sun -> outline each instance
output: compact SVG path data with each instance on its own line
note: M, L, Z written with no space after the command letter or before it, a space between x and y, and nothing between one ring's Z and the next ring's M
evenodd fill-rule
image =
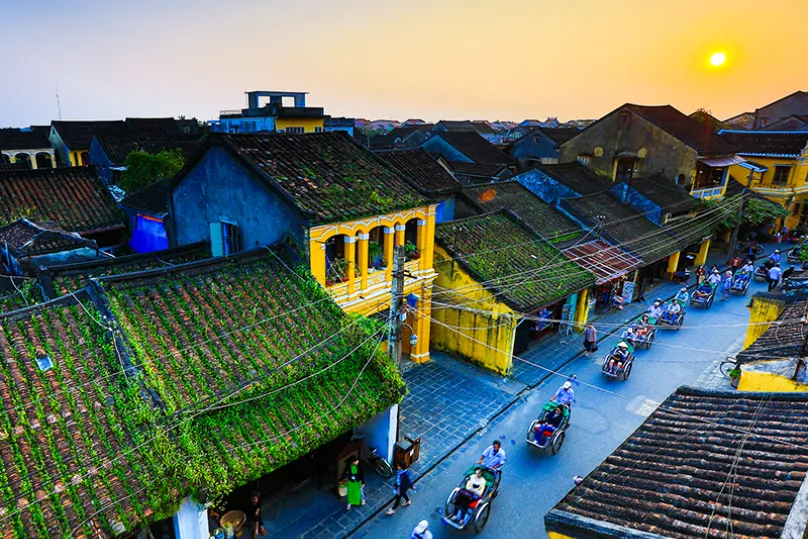
M710 60L710 64L716 67L718 67L724 64L726 60L726 55L722 52L716 52L711 55Z

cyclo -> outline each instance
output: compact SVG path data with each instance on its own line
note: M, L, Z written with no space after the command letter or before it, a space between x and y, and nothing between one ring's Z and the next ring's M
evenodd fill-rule
M446 501L442 518L443 522L456 529L464 531L470 524L476 533L481 532L485 526L490 515L491 503L498 493L502 475L502 466L505 461L505 454L499 441L495 441L485 452L478 463L467 469L457 487L453 489ZM486 461L482 464L484 459L491 459Z
M629 344L624 341L620 341L604 359L602 366L602 371L604 375L614 378L622 377L625 381L629 376L631 372L634 356L634 348Z
M526 439L527 443L543 450L549 450L554 455L559 452L563 444L565 437L565 432L569 426L570 416L570 409L569 405L557 403L551 401L544 404L542 411L542 418L538 418L531 423L526 434Z

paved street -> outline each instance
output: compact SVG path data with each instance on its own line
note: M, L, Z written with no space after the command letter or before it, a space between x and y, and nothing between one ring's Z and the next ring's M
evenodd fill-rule
M558 456L545 455L524 443L525 430L543 403L564 380L560 377L553 377L540 385L458 449L453 455L419 480L412 506L401 509L393 518L380 514L354 533L353 537L384 538L408 537L411 529L422 518L428 518L436 538L455 537L458 532L442 524L440 518L445 499L467 468L494 438L501 439L509 455L500 495L494 502L489 523L481 537L514 538L543 535L543 516L573 485L572 476L588 474L633 431L655 407L680 385L715 379L702 373L713 368L716 361L740 349L748 322L747 297L733 296L726 302L716 300L710 311L690 306L682 331L660 330L653 348L640 351L629 381L606 379L600 372L601 357L615 342L613 336L605 340L596 356L580 357L561 369L565 375L576 374L580 380L598 387L580 386L576 388L577 402L574 407L571 426L564 446ZM749 294L764 287L763 283L754 283Z

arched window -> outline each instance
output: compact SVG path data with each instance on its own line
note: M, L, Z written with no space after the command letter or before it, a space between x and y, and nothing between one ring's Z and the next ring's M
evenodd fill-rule
M38 169L45 169L52 168L52 164L51 155L46 152L41 152L36 154L35 158L36 164Z
M347 280L347 263L345 259L345 240L346 236L342 234L338 234L325 241L326 265L326 281L331 282L341 282Z
M420 247L418 244L418 231L417 218L411 218L405 225L405 252L408 260L416 259L420 257Z
M19 153L14 156L14 162L22 165L27 169L31 169L31 159L29 155L25 153Z
M378 226L372 229L371 229L368 235L368 266L374 268L386 267L386 261L384 255L384 232L382 226Z
M685 174L680 174L677 176L676 183L677 185L682 186L684 187L686 183L686 178Z
M82 152L81 155L81 166L88 166L89 164L89 156L88 152Z

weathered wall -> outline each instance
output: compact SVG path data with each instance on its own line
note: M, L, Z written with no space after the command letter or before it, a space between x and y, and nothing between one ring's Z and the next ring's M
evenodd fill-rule
M756 129L772 123L786 117L793 115L808 115L808 96L801 94L796 95L756 110L754 128Z
M743 347L744 350L750 346L771 326L771 322L775 321L785 309L785 303L768 298L756 296L752 298L750 310L750 319Z
M762 392L804 392L808 391L808 384L803 384L796 382L789 377L792 373L787 376L766 372L750 371L742 370L741 376L738 385L739 391Z
M171 195L175 236L172 238L174 245L185 245L210 239L210 223L223 220L235 222L241 230L243 250L247 250L277 242L290 234L304 246L304 223L300 215L278 196L260 183L246 168L223 148L211 148L197 164L172 191Z
M465 309L437 305L432 313L431 340L433 348L462 356L483 367L501 374L506 374L510 368L515 328L519 320L511 309L499 301L467 273L461 269L445 250L435 246L435 269L438 273L435 292L441 303L452 303L465 306ZM455 290L456 294L449 292L444 293L446 289Z
M586 154L591 155L591 167L614 178L615 157L622 152L639 153L642 148L647 152L645 157L637 161L639 169L634 175L638 177L648 176L661 171L671 179L675 179L682 173L690 181L694 177L696 164L697 152L653 124L632 112L626 111L630 115L628 124L623 125L621 121L622 109L618 109L560 146L559 151L559 162L563 163L576 161L579 155ZM594 155L596 148L602 148L602 155L598 157Z

